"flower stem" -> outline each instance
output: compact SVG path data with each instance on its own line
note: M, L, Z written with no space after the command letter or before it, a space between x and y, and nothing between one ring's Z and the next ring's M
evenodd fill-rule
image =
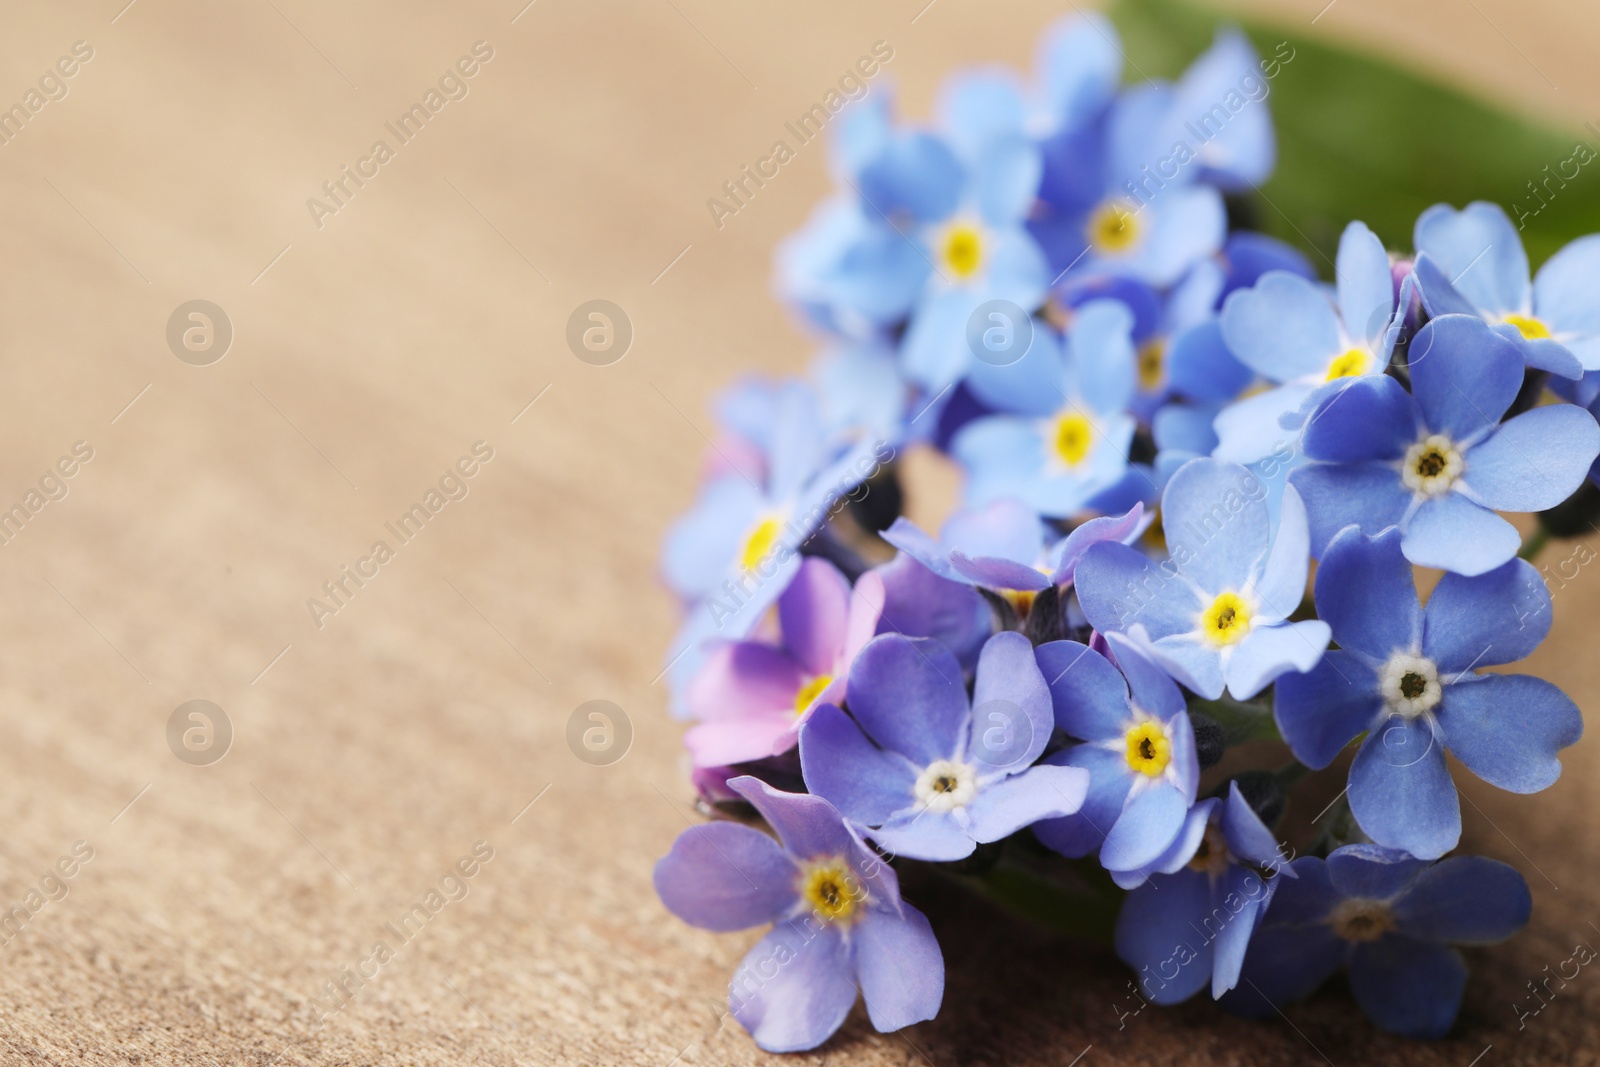
M1551 536L1549 531L1541 524L1534 531L1523 545L1518 554L1520 558L1531 562L1535 559L1547 544Z

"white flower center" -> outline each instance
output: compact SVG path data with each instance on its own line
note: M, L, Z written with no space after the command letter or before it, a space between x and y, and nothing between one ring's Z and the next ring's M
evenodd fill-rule
M921 806L933 812L942 813L964 806L973 800L977 792L977 776L970 766L947 760L938 760L928 766L917 779L913 787L914 796Z
M1439 497L1449 492L1464 472L1466 464L1461 453L1446 435L1434 434L1414 443L1408 450L1401 464L1401 476L1403 485L1417 495L1429 498Z
M1436 707L1443 696L1436 665L1428 659L1406 653L1395 653L1384 665L1380 672L1380 691L1390 711L1412 720Z

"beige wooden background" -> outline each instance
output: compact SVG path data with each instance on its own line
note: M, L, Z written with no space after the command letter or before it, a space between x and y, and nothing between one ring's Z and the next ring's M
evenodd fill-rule
M81 440L94 456L0 553L0 907L23 901L81 840L94 856L0 953L0 1062L23 1064L705 1064L767 1061L717 1009L730 970L756 935L708 935L672 921L650 892L649 867L690 817L677 738L653 679L674 618L652 575L659 531L689 501L710 424L706 398L743 369L798 370L809 347L768 293L769 254L828 187L823 149L811 145L719 232L703 203L880 39L907 112L923 114L940 77L964 61L1027 61L1038 31L1072 3L716 3L711 0L389 2L74 0L6 4L0 43L0 105L18 100L80 40L94 55L0 153L0 508L10 507ZM1585 971L1519 1033L1511 1002L1597 931L1597 743L1569 751L1564 780L1537 799L1466 785L1466 844L1523 868L1536 894L1536 925L1512 945L1479 954L1457 1038L1425 1048L1379 1038L1337 991L1290 1010L1290 1023L1241 1024L1201 1002L1116 1023L1126 975L1107 952L1039 935L956 899L928 902L951 969L943 1017L901 1035L876 1035L859 1015L807 1064L1148 1063L1595 1062L1600 979ZM1600 117L1600 36L1590 3L1547 0L1261 0L1278 19L1392 52L1560 122ZM435 118L319 229L305 204L480 40L494 55ZM319 997L481 840L494 859L331 1020L319 1026ZM1600 708L1594 572L1556 592L1558 631L1531 665ZM637 332L626 358L607 368L580 363L562 341L568 313L594 297L623 305ZM237 332L226 358L203 368L178 361L163 337L173 308L197 297L222 305ZM168 715L191 698L217 702L237 733L226 759L205 768L180 763L165 741ZM613 700L632 718L633 748L612 767L584 765L565 744L568 715L589 699ZM399 547L384 531L480 439L494 456L416 540ZM382 537L398 554L318 629L304 603Z

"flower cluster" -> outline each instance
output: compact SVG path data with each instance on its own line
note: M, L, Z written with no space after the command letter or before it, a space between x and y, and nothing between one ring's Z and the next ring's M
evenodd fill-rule
M1048 34L1032 82L991 69L952 79L928 127L898 123L882 91L840 116L834 154L840 189L778 253L777 288L827 346L807 378L740 382L719 401L720 432L697 504L666 536L663 576L686 610L665 671L709 822L685 832L655 871L660 898L682 920L716 931L772 924L732 979L731 1011L766 1050L812 1049L839 1028L859 994L880 1031L934 1017L943 996L943 959L928 920L901 897L900 875L982 886L1002 863L1120 895L1113 940L1147 1000L1173 1004L1203 989L1241 1013L1269 1013L1344 967L1363 1011L1387 1030L1432 1038L1453 1025L1467 975L1455 945L1497 942L1527 923L1531 898L1520 874L1486 857L1454 856L1462 821L1447 752L1486 783L1520 794L1548 788L1583 726L1576 704L1546 680L1481 669L1524 659L1549 632L1551 597L1507 513L1547 512L1574 499L1600 452L1600 235L1574 241L1532 276L1515 227L1494 205L1435 206L1419 218L1409 251L1351 221L1324 282L1300 251L1229 223L1276 161L1268 88L1293 49L1263 61L1240 34L1224 31L1179 81L1122 87L1122 56L1111 24L1087 14ZM962 473L962 499L936 534L905 517L900 458L911 449L944 457ZM1329 805L1310 840L1291 845L1277 829L1296 779L1337 764ZM1267 737L1288 749L1272 768L1219 767L1230 746ZM1446 571L1423 603L1413 567Z

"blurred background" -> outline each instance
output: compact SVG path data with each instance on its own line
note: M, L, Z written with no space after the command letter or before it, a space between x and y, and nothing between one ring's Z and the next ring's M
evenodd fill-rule
M799 372L813 345L769 292L771 251L831 188L824 144L808 144L735 215L714 221L705 204L880 41L893 51L872 91L894 83L903 116L924 117L941 79L962 64L1028 66L1040 31L1076 5L935 0L788 5L679 0L312 4L306 0L75 0L10 6L0 56L0 116L0 339L0 826L0 1059L17 1063L711 1064L768 1061L721 1011L728 974L757 934L711 935L673 921L650 891L650 866L695 814L658 672L677 620L653 570L661 530L692 499L716 390L744 371ZM1242 1023L1201 1002L1119 1020L1129 977L1108 950L1046 935L957 897L928 901L951 973L939 1020L883 1036L858 1015L807 1063L1481 1063L1594 1062L1600 981L1584 973L1521 1027L1513 1007L1580 943L1600 939L1594 738L1566 752L1564 778L1538 798L1516 798L1463 778L1465 847L1513 863L1534 888L1534 925L1511 944L1477 953L1461 1021L1449 1041L1421 1047L1377 1035L1336 984L1276 1022ZM1600 146L1600 25L1578 0L1261 0L1232 6L1258 41L1358 48L1503 111L1485 117L1361 74L1330 84L1299 63L1278 78L1284 222L1308 244L1331 243L1350 201L1392 247L1406 248L1422 187L1510 202L1578 140ZM1600 707L1594 575L1585 569L1553 586L1558 625L1528 667ZM1210 38L1205 18L1132 2L1122 11L1132 76L1172 74ZM614 303L630 326L617 358L600 366L568 348L569 317L595 299ZM1584 174L1529 239L1536 265L1563 237L1600 228L1594 178ZM574 713L594 699L614 704L616 735L602 759L568 744ZM1382 104L1384 135L1339 119L1363 93ZM910 504L927 515L950 487L920 468ZM1279 99L1311 117L1284 129ZM1558 542L1541 561L1554 567L1574 552Z

